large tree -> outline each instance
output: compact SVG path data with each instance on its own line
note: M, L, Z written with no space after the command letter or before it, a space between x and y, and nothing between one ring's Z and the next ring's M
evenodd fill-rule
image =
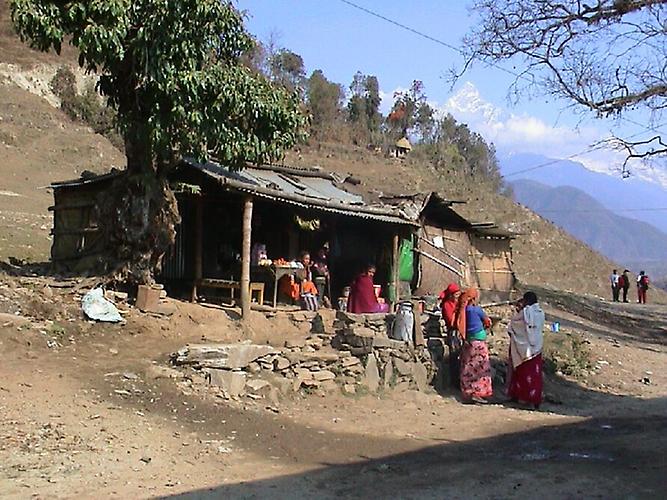
M306 103L311 114L312 120L312 126L311 131L314 136L321 140L331 139L339 134L337 129L340 124L342 112L342 103L344 96L343 88L338 84L327 79L322 70L318 70L313 71L307 82L306 97Z
M667 106L667 0L592 0L588 3L577 0L475 0L473 7L481 19L465 39L466 66L476 60L488 63L504 60L519 60L520 69L512 89L519 94L537 89L570 101L581 109L588 110L599 116L619 115L630 110L643 110L649 113L654 123L659 122ZM625 141L630 156L654 156L667 154L667 143L657 135L649 140L636 143Z
M347 106L347 117L353 128L356 141L361 139L367 144L375 144L379 142L380 138L380 128L382 121L382 116L379 110L381 101L378 78L372 75L365 75L359 71L354 76L349 88L350 90L350 95Z
M272 86L267 80L240 63L240 57L253 47L253 41L244 28L242 17L229 2L218 0L12 0L11 9L13 22L20 36L42 51L54 50L59 53L63 43L69 43L79 50L79 64L88 71L99 75L99 89L109 105L117 110L118 125L124 138L127 161L127 175L117 182L101 203L100 221L114 249L114 261L109 270L136 281L150 281L165 251L173 241L179 216L166 176L185 154L203 160L212 155L224 164L237 170L249 162L260 162L280 156L299 139L307 120L299 113L298 96Z
M421 141L428 141L428 136L432 133L434 122L434 111L428 103L424 88L423 82L414 79L411 86L408 90L395 92L394 97L394 102L392 109L387 118L388 131L392 140L398 139L402 137L406 137L412 134L416 134Z

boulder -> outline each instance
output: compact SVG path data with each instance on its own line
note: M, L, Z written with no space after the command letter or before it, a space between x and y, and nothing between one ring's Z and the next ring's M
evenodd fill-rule
M353 384L345 384L342 386L342 390L343 394L348 395L352 395L356 394L356 386Z
M281 371L290 367L291 365L290 361L286 358L281 356L279 356L274 359L273 364L273 369L277 371Z
M253 394L265 396L269 393L272 387L270 383L264 380L258 379L253 379L246 381L246 392Z
M405 361L399 358L393 358L393 365L397 373L402 376L406 376L411 375L412 371L412 364Z
M279 352L272 347L267 345L241 344L198 344L196 345L190 345L178 351L173 358L175 364L180 365L193 365L204 368L244 369L252 362L261 357Z
M425 366L421 363L413 363L412 371L413 379L416 385L418 390L423 391L427 390L428 384L428 379L427 370Z
M239 371L233 371L221 369L210 369L210 383L219 387L230 397L236 397L244 394L246 383L246 373Z
M294 370L294 374L297 380L303 380L312 379L313 377L313 372L306 368L295 368Z
M306 339L304 338L299 338L297 339L289 339L285 341L284 345L288 348L300 348L306 345Z
M346 357L348 358L343 358L341 361L341 366L346 367L350 367L356 365L358 365L362 362L356 357Z
M369 354L367 358L367 363L365 368L364 383L368 389L372 392L376 392L379 387L380 378L378 369L377 360L373 354Z
M313 373L313 377L314 379L319 381L334 380L336 376L332 371L326 370L321 370Z

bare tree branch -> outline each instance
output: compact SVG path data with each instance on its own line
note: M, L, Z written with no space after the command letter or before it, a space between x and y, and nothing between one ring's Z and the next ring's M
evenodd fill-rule
M514 95L536 91L574 102L579 109L590 111L599 117L624 114L628 110L646 110L652 123L657 123L667 106L667 0L591 0L590 5L580 0L476 0L472 8L480 15L480 21L464 39L464 58L463 71L452 74L454 81L462 76L475 61L493 65L504 60L519 60L524 69L513 73L515 77L511 90ZM629 159L665 155L664 148L653 148L654 153L640 156L629 156Z

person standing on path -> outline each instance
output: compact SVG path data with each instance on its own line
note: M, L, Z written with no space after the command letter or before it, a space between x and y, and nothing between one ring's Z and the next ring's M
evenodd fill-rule
M476 304L479 299L479 291L474 288L469 288L460 296L456 316L457 329L464 340L460 360L460 386L464 402L487 404L486 398L490 398L493 394L491 375L491 369L488 346L486 340L487 334L486 330L491 327L491 321L481 307Z
M447 344L449 352L449 366L450 382L453 387L459 387L460 383L460 363L461 341L460 336L456 328L455 316L459 296L461 294L459 286L455 283L450 283L444 291L440 293L442 317L445 324L447 335Z
M619 280L620 276L618 274L615 268L610 276L610 282L612 293L612 298L614 302L619 302Z
M637 277L637 283L638 303L642 304L646 304L647 298L647 291L649 287L649 278L642 269Z
M630 278L628 274L629 270L625 269L619 280L619 285L623 292L623 302L628 304L628 293L630 286ZM621 282L622 279L622 284Z
M510 337L510 381L507 395L511 401L530 404L537 410L542 403L543 381L543 362L542 358L543 336L543 329L545 321L545 315L538 302L536 294L529 290L523 296L521 307L511 319L508 329Z

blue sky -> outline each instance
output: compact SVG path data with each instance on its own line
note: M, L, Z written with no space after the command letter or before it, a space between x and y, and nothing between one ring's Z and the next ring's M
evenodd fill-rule
M448 70L461 64L461 56L455 51L358 10L340 0L236 0L237 7L248 12L247 28L260 40L265 41L276 34L278 44L303 56L308 74L315 69L322 69L327 77L347 87L357 70L377 76L386 99L382 107L387 110L394 90L408 88L413 79L423 80L430 101L442 111L449 112L495 143L501 153L531 152L557 158L565 158L588 148L592 143L609 136L610 132L627 135L635 134L642 129L626 122L585 118L567 107L567 103L555 101L543 96L522 99L519 103L510 103L506 95L514 77L495 67L473 67L452 90L447 80ZM469 2L462 0L417 0L410 2L390 0L352 0L357 4L456 47L460 47L462 37L475 21L468 9ZM622 159L617 152L600 151L575 158L595 170L605 171L617 166ZM642 116L630 116L635 120L645 122Z

